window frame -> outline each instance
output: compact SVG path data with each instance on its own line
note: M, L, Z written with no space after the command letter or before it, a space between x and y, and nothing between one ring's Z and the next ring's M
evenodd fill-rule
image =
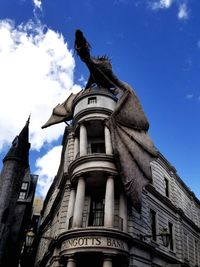
M26 198L26 196L27 192L25 191L20 191L18 199L21 200L25 200ZM21 194L23 194L23 197L20 197Z
M97 103L97 97L95 96L91 97L88 97L88 105L95 104Z
M22 182L21 186L21 190L26 191L28 190L29 183L27 182ZM25 189L24 186L24 185L26 185Z
M158 240L157 239L157 231L158 227L157 216L157 211L155 211L151 206L149 210L150 218L150 222L151 234L152 236L151 241L156 242L156 244ZM155 228L153 232L152 223L152 216L150 215L155 214L153 215L154 217L154 228Z
M170 198L170 179L165 176L164 177L164 188L165 196L168 198Z
M28 192L29 188L29 182L25 181L22 181L20 190L18 198L20 200L25 200L27 197ZM24 197L21 196L22 194L23 196ZM25 185L27 186L24 186Z
M189 260L189 238L188 233L185 229L183 232L183 252L184 260ZM186 238L186 243L185 240L185 236Z
M170 238L169 247L170 251L176 252L175 251L175 246L174 231L174 223L170 221L168 221L168 230L170 234ZM171 228L171 232L170 230Z
M194 238L194 262L195 266L199 266L199 254L198 252L199 248L199 243L197 238Z

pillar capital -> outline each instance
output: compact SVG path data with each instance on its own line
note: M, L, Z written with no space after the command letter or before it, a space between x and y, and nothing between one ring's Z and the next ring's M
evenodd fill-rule
M103 267L112 267L112 259L110 255L107 256L107 254L105 254L103 263Z
M69 186L70 190L75 190L76 188L74 184L70 184Z
M110 172L107 172L106 170L106 176L107 178L111 178L115 179L116 176L117 175Z
M67 263L67 267L76 267L76 258L75 260L74 255L72 256L71 254L68 258Z
M103 125L107 127L109 126L107 126L108 122L108 118L105 118L103 121Z
M68 262L76 262L75 258L73 257L69 257L68 260Z
M114 254L107 253L103 253L103 255L104 259L112 261L113 255Z
M78 122L78 126L80 127L82 125L86 127L88 123L89 122L85 120L81 120L83 121Z

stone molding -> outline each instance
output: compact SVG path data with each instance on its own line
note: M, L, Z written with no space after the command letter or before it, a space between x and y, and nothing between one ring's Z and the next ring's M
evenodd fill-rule
M114 159L112 155L108 155L101 153L95 153L93 154L85 155L74 160L69 166L69 172L71 179L71 181L74 181L77 176L77 178L79 177L85 173L93 171L103 171L108 173L111 175L117 175L117 171L114 163Z
M98 95L105 96L110 98L116 102L118 101L117 97L115 96L111 93L109 91L91 90L91 91L81 94L81 95L73 100L73 106L74 108L76 104L84 98L90 96L94 96Z
M128 234L113 229L101 227L89 227L84 229L82 228L77 229L73 229L61 234L58 238L58 242L60 243L61 250L60 253L61 256L67 256L74 253L82 251L83 253L87 248L87 251L94 251L112 255L120 254L129 255L129 244L132 237Z
M73 119L73 125L76 125L78 123L83 122L79 120L84 117L85 120L97 120L97 116L93 117L94 114L98 114L98 120L103 120L105 119L111 115L113 111L109 109L100 107L88 107L81 111L76 114ZM85 118L88 114L90 116L86 118ZM106 115L106 118L105 117Z

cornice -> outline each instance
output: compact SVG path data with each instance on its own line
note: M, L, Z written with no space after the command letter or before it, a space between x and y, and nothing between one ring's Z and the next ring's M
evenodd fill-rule
M168 172L170 176L174 176L174 177L181 185L188 194L192 200L193 199L199 206L200 209L200 201L196 196L189 188L180 177L177 173L177 171L174 166L172 166L168 160L159 152L158 153L158 157L157 162Z
M154 255L160 256L161 257L167 261L173 264L181 264L182 262L174 256L169 254L170 253L165 253L164 251L159 249L154 245L150 243L145 242L137 238L132 237L131 242L131 244L142 249L143 250L148 251Z
M130 242L132 237L130 234L117 230L113 228L99 227L88 227L86 228L72 229L65 232L61 234L57 237L58 242L61 242L67 239L71 238L89 236L87 235L94 236L99 235L107 237L109 235L110 237L117 238L121 237L120 238L127 241L128 243Z
M108 97L112 99L116 102L118 101L117 97L115 96L107 90L91 89L90 91L86 92L86 91L84 92L79 96L73 100L73 109L75 105L81 100L86 97L91 96L98 95L102 95Z
M194 229L199 233L200 233L200 228L191 220L186 216L182 209L178 208L172 203L170 199L164 196L155 189L153 185L150 184L146 186L145 189L153 195L174 212L176 213L183 219Z
M72 162L70 164L68 168L69 174L69 175L73 181L74 176L80 175L90 170L91 172L91 168L89 167L88 169L83 167L79 174L73 174L73 171L79 166L84 165L84 163L88 163L94 162L94 165L93 170L95 170L95 166L95 162L107 162L111 163L111 167L115 165L113 155L109 155L101 153L92 153L94 154L90 154L82 156L76 159ZM113 169L106 167L104 168L104 172L107 172L111 174L111 175L115 175L117 174L117 170L113 168ZM97 167L96 167L97 170L99 168ZM102 167L103 169L103 166Z
M73 125L74 125L79 121L81 117L88 115L91 115L93 113L98 113L103 114L107 116L110 116L111 115L113 111L111 109L100 107L89 107L87 108L86 108L78 112L73 118ZM102 118L100 117L97 119L102 120L106 118ZM88 121L92 119L93 118L89 118L84 120L88 120Z

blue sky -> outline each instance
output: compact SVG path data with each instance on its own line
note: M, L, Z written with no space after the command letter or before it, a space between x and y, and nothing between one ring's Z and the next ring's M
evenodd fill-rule
M82 30L92 46L92 55L99 55L106 54L111 58L114 72L121 79L131 84L139 98L150 123L150 135L159 150L177 170L178 174L197 196L200 197L199 181L200 175L199 157L200 151L200 60L200 0L95 0L76 1L68 0L51 1L47 0L0 0L0 88L1 92L0 107L0 156L2 160L13 138L22 128L30 112L32 114L30 127L32 148L30 155L32 172L41 174L39 193L44 194L54 175L59 160L60 146L64 125L53 126L44 130L39 129L41 125L45 123L55 105L65 100L71 90L82 87L88 76L88 70L73 51L74 33L77 28Z

